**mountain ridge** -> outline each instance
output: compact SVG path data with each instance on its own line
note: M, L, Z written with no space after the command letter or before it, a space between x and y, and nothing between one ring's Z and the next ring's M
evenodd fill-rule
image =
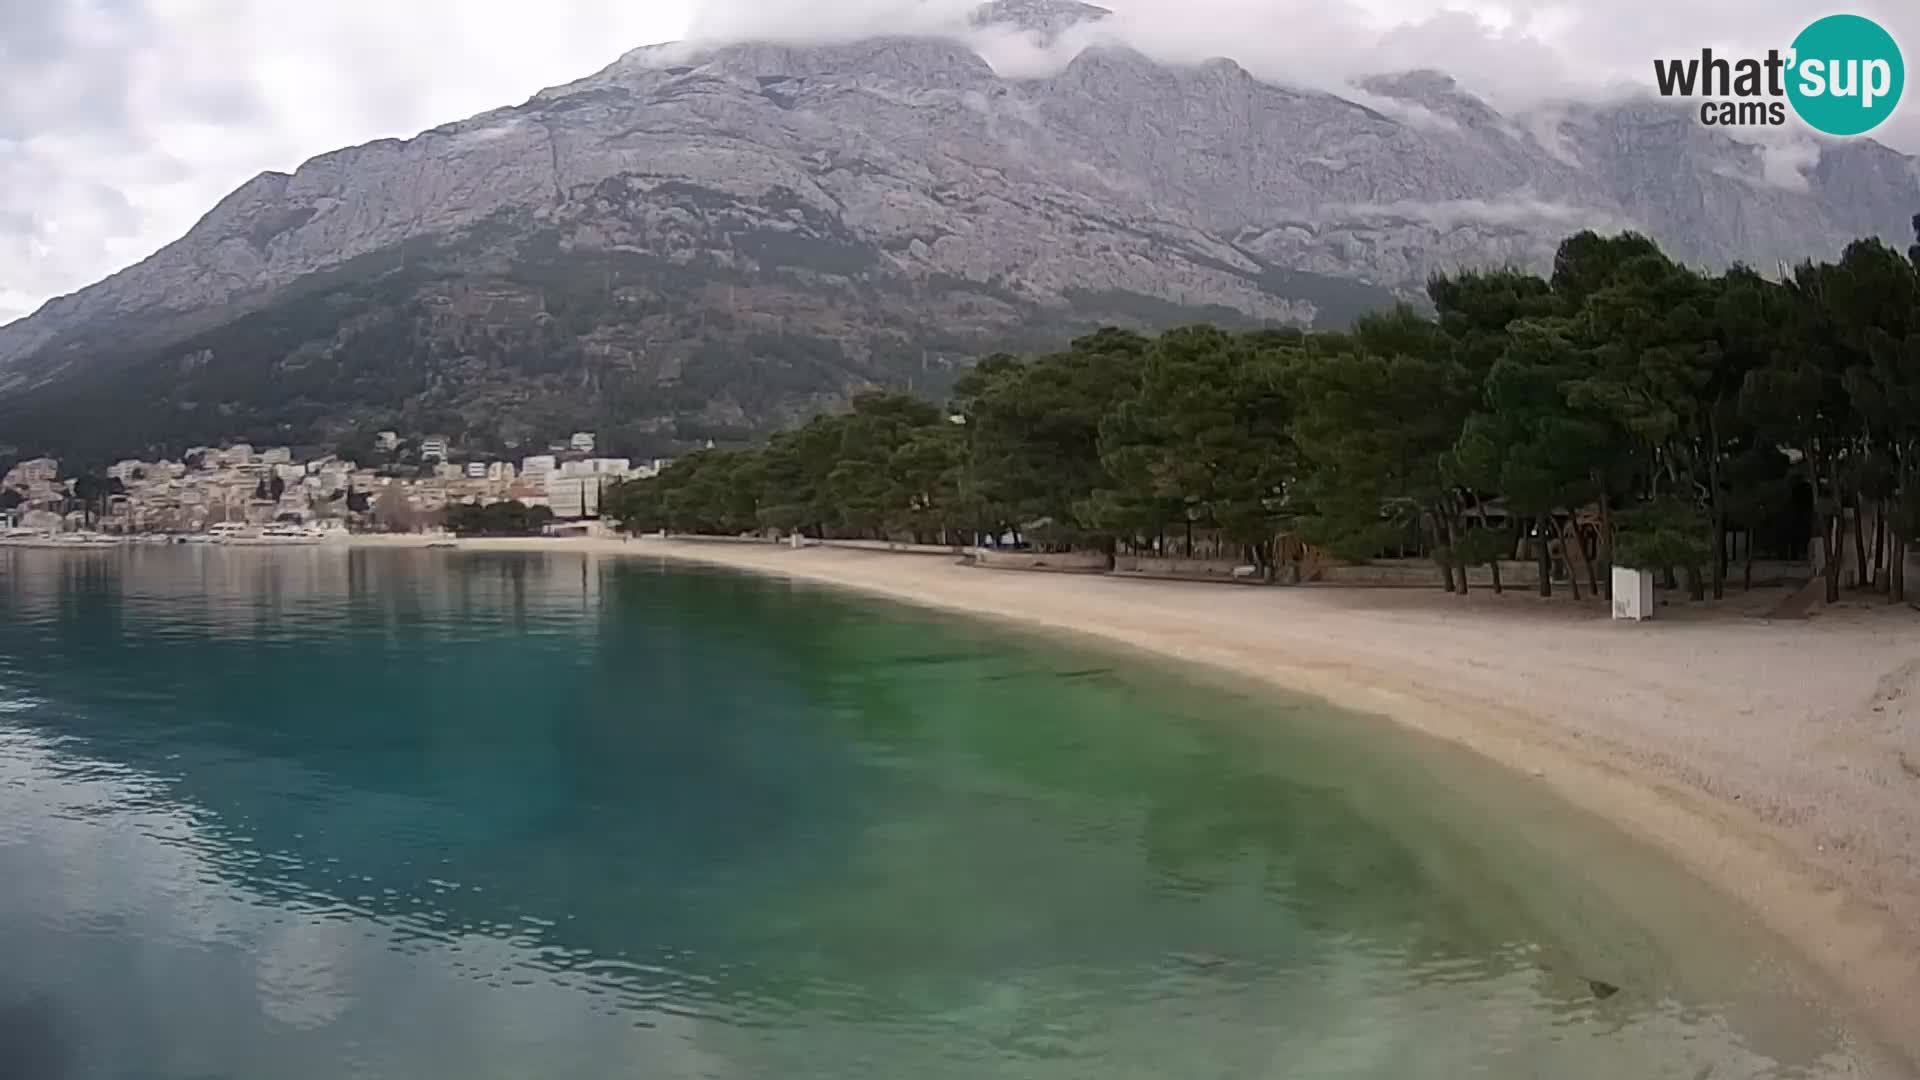
M1197 317L1325 325L1417 292L1429 273L1468 264L1543 265L1560 237L1581 227L1641 228L1686 261L1716 265L1830 255L1854 235L1900 236L1920 191L1920 162L1868 141L1829 144L1806 172L1783 177L1764 151L1700 127L1682 112L1645 103L1569 107L1550 119L1504 116L1438 71L1366 79L1353 99L1262 82L1232 60L1168 66L1122 46L1092 44L1047 78L1003 78L963 39L920 35L814 45L644 46L590 76L409 138L380 140L319 155L291 173L263 172L220 201L177 243L0 331L0 421L19 425L25 404L95 400L71 389L135 370L175 415L211 409L237 427L268 418L251 398L222 398L222 387L160 379L240 362L196 341L262 312L286 309L311 337L289 346L222 337L267 372L312 368L311 356L362 349L363 323L389 317L411 326L405 353L393 356L444 389L446 424L473 424L477 411L451 384L469 376L516 384L519 398L487 408L596 412L508 351L482 363L462 342L475 333L517 336L573 310L568 374L584 385L648 374L656 401L634 388L626 403L668 434L688 415L686 372L732 349L723 367L750 370L752 332L809 339L841 354L786 402L743 406L737 385L696 408L747 434L780 425L863 384L931 383L1003 340L1036 344L1109 320L1153 325ZM976 16L1018 32L1058 36L1104 9L1042 0L1001 0ZM390 282L402 269L419 288L376 309L308 299L357 266ZM315 386L295 425L310 436L350 425L377 402ZM513 294L525 328L470 313L473 293ZM558 270L598 266L600 279Z

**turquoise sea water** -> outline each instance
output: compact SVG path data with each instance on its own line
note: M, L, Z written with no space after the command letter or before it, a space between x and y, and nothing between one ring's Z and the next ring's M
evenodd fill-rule
M0 549L0 1078L214 1077L1085 1078L1723 1077L1857 1075L1851 1043L1770 942L1669 866L1519 780L1365 717L1192 679L1146 660L786 584L631 559L429 552L176 548L74 553Z

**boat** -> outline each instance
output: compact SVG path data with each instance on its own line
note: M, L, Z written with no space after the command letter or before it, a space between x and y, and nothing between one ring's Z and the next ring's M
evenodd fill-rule
M223 541L228 544L243 546L298 546L317 545L326 538L321 530L304 525L281 523L232 533Z
M321 530L312 526L291 524L284 524L267 527L263 532L263 538L270 543L303 545L319 543L326 538Z
M52 545L55 541L55 535L45 530L15 527L0 530L0 544L31 547Z

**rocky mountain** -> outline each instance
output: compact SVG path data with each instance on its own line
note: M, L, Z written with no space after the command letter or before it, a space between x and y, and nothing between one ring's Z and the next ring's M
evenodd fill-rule
M1434 71L1372 79L1345 97L1266 84L1229 60L1169 67L1123 47L1089 46L1048 78L1001 78L960 33L804 47L763 44L640 48L593 76L416 137L348 148L243 184L178 241L145 261L0 330L0 442L87 454L234 437L316 442L364 426L436 429L501 449L590 425L615 447L638 453L765 432L876 383L940 393L959 367L986 350L1043 347L1102 323L1333 323L1417 292L1430 272L1470 263L1544 264L1562 236L1583 226L1642 228L1687 261L1777 266L1873 233L1901 241L1920 200L1920 163L1866 139L1830 144L1804 174L1651 101L1505 117ZM1102 18L1102 9L1066 0L999 0L976 11L970 31L1021 31L1044 43Z

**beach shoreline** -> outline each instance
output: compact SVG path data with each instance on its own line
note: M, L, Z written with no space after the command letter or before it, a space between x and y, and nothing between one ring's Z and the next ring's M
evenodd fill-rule
M1873 1036L1912 1071L1920 1060L1920 721L1920 618L1904 607L1841 606L1808 621L1779 622L1693 609L1644 625L1611 623L1601 607L1540 602L1526 595L1460 597L1427 590L1252 589L1080 574L1010 573L967 567L955 557L703 540L539 539L460 540L460 550L572 552L692 562L849 590L925 607L1119 644L1387 718L1540 780L1569 803L1653 845L1720 892L1805 957ZM356 546L425 546L422 538L367 537Z

